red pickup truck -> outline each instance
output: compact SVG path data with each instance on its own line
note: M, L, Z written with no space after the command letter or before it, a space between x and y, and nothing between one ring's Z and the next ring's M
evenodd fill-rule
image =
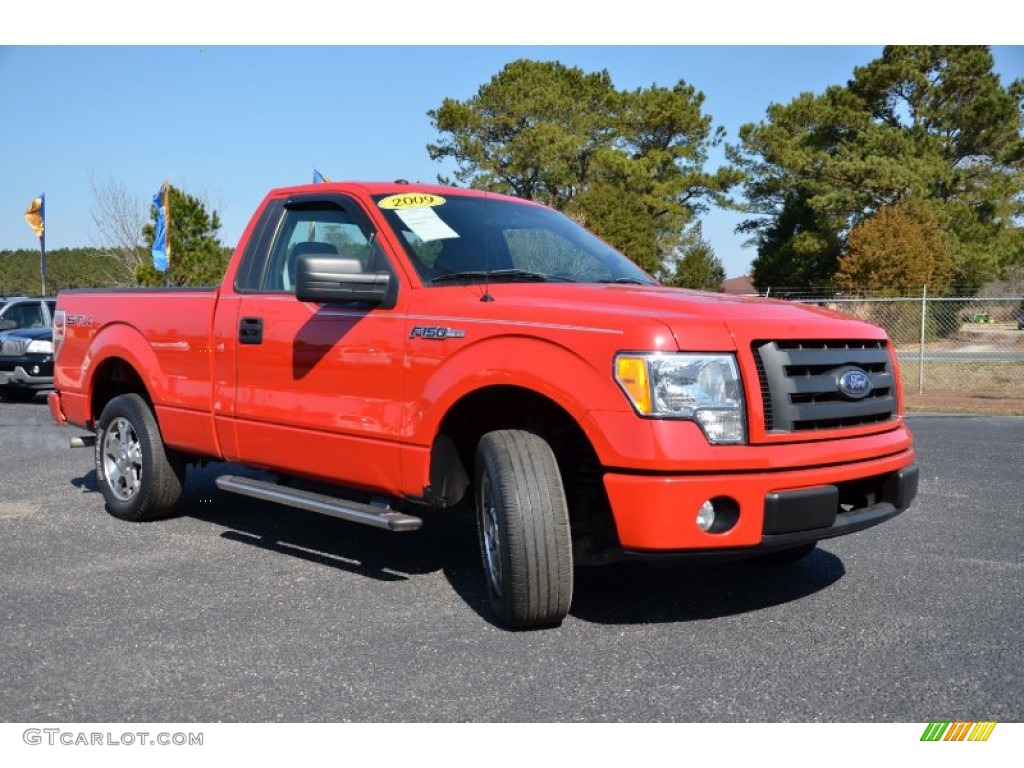
M534 203L485 192L399 183L323 183L271 191L252 218L218 289L62 291L55 318L56 390L48 400L54 419L94 431L76 442L94 444L98 479L109 513L126 520L151 520L176 511L187 462L223 460L270 470L276 481L221 475L218 487L395 531L415 530L434 510L470 507L475 511L488 595L497 618L513 628L557 624L570 609L574 566L619 560L751 557L788 561L807 554L819 540L867 528L905 511L918 490L912 437L904 422L896 356L882 329L821 309L752 297L731 297L663 287L625 257L560 213Z

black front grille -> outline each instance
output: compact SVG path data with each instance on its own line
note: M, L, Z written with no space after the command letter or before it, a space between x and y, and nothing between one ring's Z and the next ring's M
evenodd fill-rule
M765 430L769 433L784 433L855 427L888 421L896 416L897 403L894 378L885 341L758 341L751 345L758 373L765 417ZM870 389L863 398L855 398L840 390L839 380L843 373L858 368L870 377Z

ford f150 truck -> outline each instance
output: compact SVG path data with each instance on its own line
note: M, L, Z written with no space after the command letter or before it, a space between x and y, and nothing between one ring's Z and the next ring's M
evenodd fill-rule
M867 528L903 512L916 494L918 474L911 435L904 423L896 356L882 329L824 310L754 297L740 298L663 287L628 259L563 215L535 203L485 192L399 183L324 183L271 191L250 221L218 289L62 291L56 314L56 390L48 399L54 419L94 431L77 442L94 443L98 481L109 513L134 522L169 516L178 506L186 463L219 459L268 470L275 481L222 475L218 487L395 531L416 530L428 511L472 506L477 519L486 590L497 618L513 628L558 624L570 609L574 566L634 558L798 558L821 540Z

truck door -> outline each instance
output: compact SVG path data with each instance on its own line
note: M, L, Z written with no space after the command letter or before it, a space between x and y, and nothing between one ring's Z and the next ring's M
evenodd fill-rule
M259 272L249 276L250 287L240 292L237 320L237 361L235 414L238 451L243 462L277 468L300 475L371 488L398 488L400 484L398 436L402 418L402 362L405 295L400 289L397 306L387 309L360 303L318 305L295 298L295 264L300 254L309 253L359 259L364 271L391 271L393 281L399 276L377 240L374 227L355 201L338 194L319 198L301 197L285 203Z

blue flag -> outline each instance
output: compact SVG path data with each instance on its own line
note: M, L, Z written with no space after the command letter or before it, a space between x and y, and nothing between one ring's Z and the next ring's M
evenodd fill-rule
M313 184L328 182L329 180L324 177L318 170L314 168L313 175Z
M156 209L156 219L154 240L151 250L154 268L160 272L166 272L168 268L167 241L167 223L165 210L164 197L166 187L162 187L153 198L153 203Z

